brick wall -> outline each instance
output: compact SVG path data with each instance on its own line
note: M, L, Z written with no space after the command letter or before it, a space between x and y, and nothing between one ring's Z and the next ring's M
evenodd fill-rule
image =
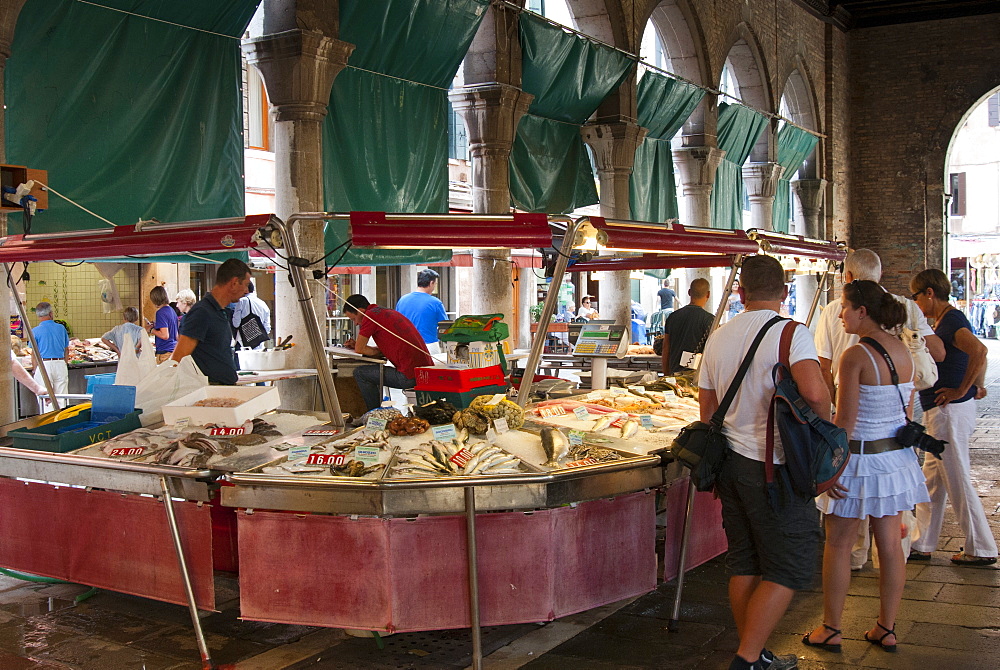
M1000 14L857 30L849 32L850 132L852 187L850 202L852 245L872 248L882 256L886 286L904 292L910 276L926 267L943 267L945 165L949 144L965 112L1000 85L1000 71L996 63Z

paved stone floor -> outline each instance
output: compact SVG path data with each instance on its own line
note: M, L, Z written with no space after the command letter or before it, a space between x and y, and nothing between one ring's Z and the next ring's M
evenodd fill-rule
M946 521L941 545L929 564L911 564L897 627L900 638L900 652L887 655L860 637L878 612L877 572L869 565L854 577L845 610L843 654L831 654L804 647L798 639L821 619L820 584L797 595L768 645L777 652L798 654L802 670L955 668L961 670L995 670L1000 667L1000 568L953 567L947 558L961 547L959 532L952 515ZM675 586L670 582L641 597L544 624L497 627L484 630L485 667L490 669L575 670L661 668L726 669L737 642L727 600L725 571L721 557L687 574L679 631L667 633ZM0 575L0 670L197 670L201 665L186 608L103 591L76 603L89 589L73 584L35 584ZM418 668L462 669L470 663L469 631L402 634L379 639L348 637L343 631L242 621L238 617L238 588L234 578L219 575L217 583L219 613L205 615L202 620L215 663L240 670L306 670ZM1000 341L986 341L990 348L989 396L978 404L980 416L972 447L973 476L996 534L1000 538Z

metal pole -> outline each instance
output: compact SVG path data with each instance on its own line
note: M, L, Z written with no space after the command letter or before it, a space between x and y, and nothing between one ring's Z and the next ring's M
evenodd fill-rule
M677 585L671 618L668 623L668 632L676 632L678 627L685 574L686 560L690 528L696 491L694 484L688 479L688 493L682 532L681 542L678 553L677 580Z
M805 323L808 328L810 326L817 310L821 294L825 290L824 287L830 277L831 273L834 268L833 262L828 262L827 271L821 275L817 275L817 285Z
M469 602L472 644L472 670L482 670L483 664L479 600L477 547L476 536L476 523L475 488L471 486L464 488L466 520L468 569Z
M577 232L581 224L588 217L583 217L576 221L567 218L567 227L555 266L551 283L543 306L543 310L538 322L538 329L532 341L531 349L525 365L521 383L518 392L517 403L523 408L528 404L532 382L540 362L549 324L557 306L559 289L566 270ZM550 221L556 218L550 216Z
M183 582L190 615L195 632L196 638L204 669L210 669L215 667L212 661L202 628L187 566L168 484L167 476L163 475L159 478L163 496L163 500Z
M302 267L289 262L288 267L293 280L303 314L310 345L317 370L319 383L324 405L334 425L341 428L345 425L338 397L326 352L323 336L320 330L318 318L307 283L308 279ZM291 257L299 257L299 251L297 242L291 228L295 220L306 217L300 215L292 215L287 224L272 216L272 222L281 234L282 240Z
M61 409L60 405L50 378L39 351L37 343L27 318L26 311L19 298L13 278L10 264L4 262L3 269L7 276L7 282L11 292L11 296L17 307L23 328L27 335L31 345L35 367L40 373L52 404L53 412Z

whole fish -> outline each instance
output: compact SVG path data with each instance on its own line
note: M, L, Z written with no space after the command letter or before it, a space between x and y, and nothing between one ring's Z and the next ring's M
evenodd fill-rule
M541 429L540 434L543 449L547 459L544 465L550 467L556 467L559 460L568 455L570 446L568 438L558 429L546 427Z
M612 421L611 415L606 414L597 418L595 422L593 427L591 428L591 432L597 432L607 427Z
M626 439L634 436L637 432L639 427L639 423L634 420L627 420L621 429L621 437Z

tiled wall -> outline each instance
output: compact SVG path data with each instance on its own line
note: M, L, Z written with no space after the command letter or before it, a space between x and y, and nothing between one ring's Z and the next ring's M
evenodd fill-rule
M25 287L28 318L32 326L38 325L32 311L37 302L47 301L53 304L56 319L65 319L74 337L85 338L99 337L122 321L120 312L105 313L98 284L102 277L91 263L86 263L73 267L67 267L49 262L38 262L29 265L30 278ZM138 306L139 281L137 264L128 264L114 276L123 306Z

